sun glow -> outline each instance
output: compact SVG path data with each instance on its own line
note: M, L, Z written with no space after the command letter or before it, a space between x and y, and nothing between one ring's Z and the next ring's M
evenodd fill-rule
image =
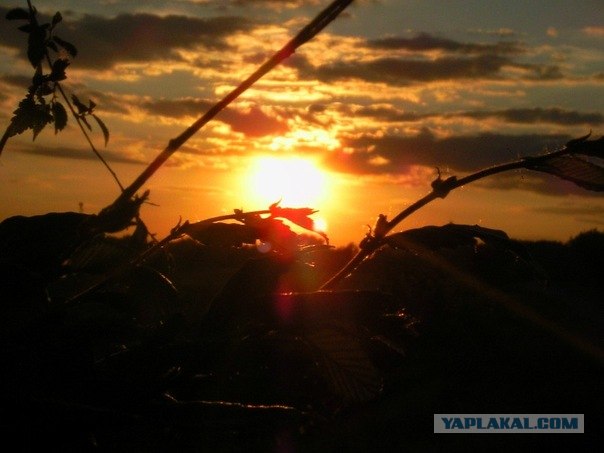
M319 209L324 201L328 200L329 192L328 174L323 170L312 160L298 157L275 157L265 156L256 158L252 163L244 185L244 193L250 197L254 203L267 206L280 200L282 206L293 207L309 207Z

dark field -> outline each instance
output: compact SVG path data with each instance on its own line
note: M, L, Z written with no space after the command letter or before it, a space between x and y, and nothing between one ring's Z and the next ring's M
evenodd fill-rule
M93 239L72 249L69 230L76 217L61 215L0 223L2 316L2 426L4 443L25 451L377 451L507 451L513 448L595 450L600 440L595 418L601 413L603 360L601 343L604 234L594 231L583 233L567 243L510 241L505 243L453 237L446 226L397 246L383 246L332 292L315 290L350 258L355 248L331 249L316 245L302 255L260 254L253 247L204 244L189 237L177 239L140 265L118 267L140 253L143 244L134 237ZM586 414L586 435L433 435L432 418L435 413Z

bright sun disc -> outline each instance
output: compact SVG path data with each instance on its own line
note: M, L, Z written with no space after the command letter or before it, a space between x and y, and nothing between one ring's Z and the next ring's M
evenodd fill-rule
M327 181L326 174L312 160L294 157L283 158L279 157L260 157L254 160L245 189L257 202L263 205L268 205L281 200L281 206L292 207L305 207L318 208L322 200L327 199Z

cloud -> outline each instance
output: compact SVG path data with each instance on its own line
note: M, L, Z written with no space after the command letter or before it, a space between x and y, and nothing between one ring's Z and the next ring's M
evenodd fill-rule
M518 42L499 42L495 44L463 43L449 39L437 37L428 33L420 33L412 38L396 37L392 37L370 40L367 42L368 48L391 50L404 50L420 52L437 50L467 54L518 54L524 51Z
M495 36L502 37L511 37L517 34L513 29L503 27L498 29L480 29L482 28L468 30L469 33L479 35Z
M405 86L413 82L428 82L441 80L499 78L502 67L512 62L508 58L492 55L482 55L474 57L444 57L431 60L422 60L398 58L379 58L369 61L354 62L348 61L340 61L314 67L307 61L299 57L294 64L303 78L310 79L315 78L325 82L332 83L341 80L360 80L375 83L383 83L394 86Z
M506 122L513 123L531 124L538 123L548 123L568 126L573 125L599 125L604 123L604 115L597 112L580 112L573 110L567 110L555 107L553 108L515 108L493 111L480 111L462 112L456 115L474 118L477 119L494 118L500 119Z
M380 135L372 136L367 134L342 140L342 148L326 155L323 164L334 171L353 174L395 177L407 185L426 185L437 176L436 168L443 170L447 176L453 174L462 175L498 164L514 161L523 156L536 155L548 150L554 150L564 145L570 137L563 135L541 135L537 134L509 135L489 133L438 138L425 128L420 134L413 136ZM572 183L544 173L524 170L504 173L483 179L475 184L487 189L506 190L521 190L553 196L574 195L585 197L601 197L600 193L587 191ZM432 168L432 172L421 171L417 168Z
M230 47L226 40L231 34L250 31L255 25L247 18L229 16L202 18L173 15L161 16L150 14L121 14L111 18L94 15L85 15L76 20L69 20L57 28L57 35L74 44L78 47L77 65L81 68L108 69L119 63L128 62L147 62L155 60L183 60L176 50L181 49L194 49L200 46L207 48L227 51ZM0 45L21 50L21 57L25 59L26 35L16 30L16 23L3 20L0 23ZM0 14L3 18L8 9L0 7ZM43 22L49 18L40 18Z
M29 77L13 74L0 74L0 82L14 88L25 89L32 83L32 79Z
M279 10L285 8L297 8L308 5L316 5L320 4L320 0L231 0L231 4L232 3L238 6L258 6L270 8Z
M546 33L547 36L554 38L558 37L559 33L557 29L555 27L551 27L551 26L547 28Z
M54 147L30 145L20 145L19 147L14 149L14 151L25 153L27 154L81 160L98 160L98 158L90 149L63 147ZM145 161L110 150L104 150L101 152L103 157L106 161L114 163L143 164L148 164Z
M286 133L289 129L287 123L279 118L270 116L262 109L258 106L254 105L246 109L241 109L230 107L222 111L215 119L229 125L233 131L242 133L249 137L257 137L269 135L278 135ZM214 103L206 100L187 99L173 100L162 99L144 102L139 106L153 114L176 118L182 118L188 116L198 117L214 105Z
M582 29L583 33L584 33L589 36L594 37L600 38L604 38L604 26L589 26Z
M507 123L524 124L554 124L566 126L583 125L597 126L604 123L604 115L598 112L581 112L574 110L567 110L556 107L548 108L513 108L497 110L462 111L451 113L419 113L402 110L388 104L374 105L353 108L343 105L339 106L339 110L343 113L352 114L356 116L368 117L387 122L415 122L431 118L445 118L449 119L460 118L472 118L478 120L493 118Z
M532 211L539 213L553 214L557 216L571 217L577 220L577 221L599 226L604 224L604 206L595 204L578 204L575 202L563 202L552 206L535 207Z
M357 137L342 139L342 150L332 153L327 157L326 164L337 171L368 174L385 173L395 174L404 173L411 165L418 165L443 168L448 167L457 171L473 171L496 164L513 160L522 155L530 155L563 145L570 137L563 135L506 135L490 133L483 133L475 135L457 136L438 138L428 129L423 129L421 133L413 136L363 134ZM378 156L389 163L377 166L371 164Z
M391 36L382 38L355 41L354 47L348 48L346 58L321 64L297 54L287 65L298 70L300 77L307 79L316 79L329 83L346 80L353 80L399 86L440 81L465 80L490 80L494 81L517 80L556 80L564 77L559 65L545 61L536 63L526 61L531 49L516 41L500 41L495 43L469 42L462 42L422 32L412 37Z

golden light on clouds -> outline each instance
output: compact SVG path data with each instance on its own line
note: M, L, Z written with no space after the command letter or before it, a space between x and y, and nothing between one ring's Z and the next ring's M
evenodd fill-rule
M330 151L335 149L341 147L340 141L328 130L317 128L299 129L292 131L286 135L275 137L269 146L272 151L290 151L302 146L314 148L318 148L325 151Z

